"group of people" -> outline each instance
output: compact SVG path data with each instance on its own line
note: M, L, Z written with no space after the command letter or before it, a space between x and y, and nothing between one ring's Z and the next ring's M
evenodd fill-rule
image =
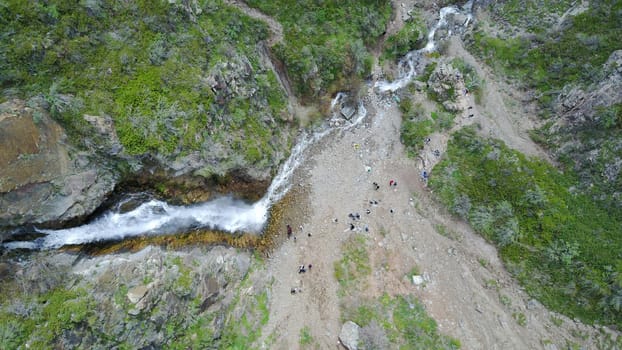
M298 272L299 274L304 273L311 270L313 265L311 264L303 264L298 266ZM286 225L287 238L289 239L293 237L294 241L296 241L296 237L293 232L293 230L290 224ZM290 291L292 295L293 294L301 293L302 291L303 290L299 287L292 287ZM306 236L310 237L313 235L309 232ZM302 233L303 228L301 224L300 229Z
M348 218L352 220L349 225L349 229L352 231L356 230L355 221L361 220L361 216L358 212L348 213ZM302 264L298 266L298 273L300 274L305 273L311 270L313 265L311 264ZM296 237L290 224L287 224L286 227L287 238L296 240ZM291 294L301 293L302 289L299 287L292 287L290 290ZM397 181L392 178L389 182L389 187L393 188L397 187ZM376 182L372 183L374 190L380 190L380 185ZM379 202L376 200L370 200L369 203L372 206L378 205ZM364 211L367 215L371 214L371 209L368 208ZM369 227L366 225L364 225L364 231L369 233ZM339 222L338 218L334 218L333 222L337 223ZM311 233L308 233L308 236L311 237ZM390 209L391 213L393 213L393 209ZM302 230L302 226L300 226L301 232Z

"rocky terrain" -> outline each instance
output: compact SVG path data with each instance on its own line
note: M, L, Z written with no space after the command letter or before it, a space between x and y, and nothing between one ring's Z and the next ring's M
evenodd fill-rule
M320 110L333 130L305 153L303 164L295 171L290 192L268 225L278 232L270 249L238 248L221 244L175 248L153 245L138 251L119 250L98 256L92 246L43 251L3 251L0 263L0 348L167 349L380 349L403 348L442 349L619 349L622 345L615 325L591 324L550 309L509 270L503 247L484 237L454 207L445 206L428 184L438 164L447 159L453 134L468 127L479 137L496 139L527 156L560 167L571 157L571 168L577 171L588 195L614 208L619 198L620 159L616 158L619 111L614 108L622 102L619 50L611 53L603 68L602 78L588 86L570 85L555 97L553 118L544 122L536 114L544 109L529 88L507 79L471 50L474 28L464 27L465 15L449 16L449 25L438 32L441 54L426 54L417 59L419 77L395 92L381 92L375 83L399 76L404 67L380 60L381 48L371 50L375 60L368 79L329 109L325 100L304 106L293 93L287 74L269 52L284 40L284 29L278 19L236 0L228 3L253 18L266 22L270 33L252 54L233 54L204 73L202 84L212 90L215 103L226 106L213 120L210 138L198 132L202 147L186 153L180 145L171 153L154 149L144 154L132 154L118 129L123 121L107 115L81 114L87 137L76 140L75 130L53 115L55 106L71 106L76 96L57 94L53 97L4 98L0 108L0 229L0 242L30 229L30 225L59 225L80 223L116 191L149 189L157 196L177 202L191 203L208 199L214 191L239 193L255 199L267 186L267 181L284 158L294 129ZM272 126L269 161L237 156L236 142L246 135L225 136L236 124L235 102L260 99L250 110L259 111L263 125ZM393 13L379 47L417 16L425 16L428 28L437 20L438 5L431 2L392 2ZM253 86L270 72L279 77L273 82L288 95L277 110L269 108L269 99ZM475 20L480 31L496 13L483 3L476 3ZM191 0L177 4L192 19L212 10ZM509 28L532 28L533 22L509 21L489 31L507 33ZM586 128L610 122L592 143L585 142ZM580 10L545 17L546 23L563 23ZM366 116L357 123L353 115L365 108ZM172 134L181 129L169 124Z
M91 153L79 150L71 145L65 131L58 123L51 119L42 105L34 101L29 107L23 100L11 100L0 105L0 146L3 151L0 163L0 206L5 209L0 213L0 226L18 226L26 224L57 223L82 218L94 211L114 189L118 175ZM105 121L92 119L93 122L101 122L101 132L107 132ZM114 128L108 132L114 133Z
M0 219L2 237L22 225L39 224L55 227L82 222L113 194L119 194L131 186L136 191L147 190L176 201L189 202L204 200L216 192L237 192L253 198L263 191L279 164L286 158L296 126L283 90L267 56L266 45L270 38L265 25L220 2L203 6L196 1L171 3L162 8L151 8L116 2L104 6L98 1L74 8L62 1L54 4L13 4L2 9L3 28L12 28L0 47L3 56L2 69L2 137L0 141L3 150L0 197L3 209ZM232 45L237 39L220 35L211 37L207 32L220 33L227 25L239 28L229 36L239 35L245 37L238 47ZM178 25L179 36L170 29L159 26L158 21ZM143 16L153 20L147 28L137 27ZM65 55L62 45L75 45L73 55ZM179 191L196 192L192 197L174 198ZM193 50L205 50L214 54L195 57ZM77 16L85 25L77 29L72 22ZM125 15L110 18L114 11ZM54 59L41 59L46 54Z

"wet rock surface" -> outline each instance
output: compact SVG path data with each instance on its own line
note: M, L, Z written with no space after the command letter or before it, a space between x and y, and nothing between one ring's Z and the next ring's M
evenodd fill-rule
M0 105L0 147L3 151L0 157L0 207L7 209L0 212L0 227L15 226L26 224L66 221L87 215L94 211L113 189L116 182L117 176L91 154L78 150L68 143L66 134L60 125L51 119L43 107L35 102L30 105L21 100L11 100Z

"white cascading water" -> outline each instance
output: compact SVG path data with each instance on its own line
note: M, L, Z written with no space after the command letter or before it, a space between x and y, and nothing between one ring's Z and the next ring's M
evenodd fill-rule
M158 235L182 232L197 228L206 228L229 232L243 232L260 233L267 222L269 208L287 193L291 186L291 178L294 172L303 161L305 150L334 130L346 130L360 124L366 115L366 108L359 103L357 115L353 122L338 128L325 127L312 134L302 134L287 160L282 166L262 199L252 204L227 196L220 197L204 203L186 206L174 206L158 200L151 200L128 212L111 211L87 224L72 228L56 230L38 230L43 236L32 241L16 241L4 243L6 249L53 249L68 245L76 245L96 242L116 240L145 235ZM332 105L337 104L346 94L338 93Z
M333 128L325 127L314 133L301 135L298 142L272 182L267 192L260 201L250 204L227 195L204 203L187 206L174 206L158 200L151 200L128 212L111 211L87 224L72 228L57 230L37 230L45 235L32 241L16 241L5 243L4 247L8 249L53 249L68 245L75 245L105 241L116 240L145 235L156 235L188 231L197 228L205 228L231 232L247 232L260 233L267 221L269 208L287 193L291 186L291 178L294 172L302 162L305 150L335 129L346 130L361 123L366 115L366 108L359 102L357 115L353 122L340 127ZM410 52L399 61L400 75L394 82L379 81L374 85L379 92L394 91L407 85L416 75L415 63L420 55L434 51L436 47L435 36L438 29L447 25L447 15L461 13L467 17L462 26L466 27L472 19L472 1L468 1L461 9L454 6L443 7L440 11L440 18L428 35L428 42L424 48ZM332 110L347 96L343 93L338 93L330 104Z
M447 26L447 16L453 14L462 14L466 16L466 20L461 27L466 27L472 20L472 0L460 8L453 6L444 7L440 10L438 22L432 28L428 34L426 46L420 49L411 51L404 56L398 63L399 74L397 79L391 82L383 81L376 82L375 87L381 93L388 91L393 92L408 85L417 74L416 69L416 63L422 55L430 53L437 49L437 45L435 38L438 29L442 28ZM453 35L449 29L447 37Z

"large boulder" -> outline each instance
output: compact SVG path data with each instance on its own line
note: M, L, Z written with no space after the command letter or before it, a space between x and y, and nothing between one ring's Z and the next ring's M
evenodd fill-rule
M347 321L342 327L341 331L339 335L339 339L344 347L345 347L349 350L354 350L358 349L358 345L360 329L360 326L355 323L351 321Z
M80 151L68 144L65 130L57 123L51 119L43 107L35 102L27 103L21 100L11 100L0 104L0 178L0 220L0 228L28 224L36 224L66 221L87 215L93 212L113 189L116 182L116 176L110 171L103 168L100 161L93 159L93 155L84 151ZM7 237L0 236L0 240Z
M461 72L452 66L452 65L441 62L435 68L428 80L428 89L436 98L440 103L455 101L460 94L464 93L465 89L464 78ZM453 104L448 103L448 106L455 106Z

